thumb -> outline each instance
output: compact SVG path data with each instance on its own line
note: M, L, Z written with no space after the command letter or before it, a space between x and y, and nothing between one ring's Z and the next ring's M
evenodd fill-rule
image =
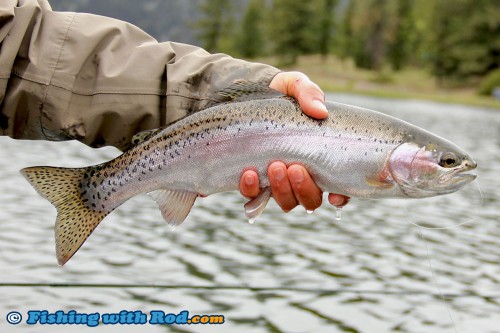
M270 87L274 89L282 92L297 99L304 113L314 118L321 119L328 117L328 112L324 102L325 98L323 92L319 86L310 80L305 74L298 72L282 72L275 76L275 77L271 82Z

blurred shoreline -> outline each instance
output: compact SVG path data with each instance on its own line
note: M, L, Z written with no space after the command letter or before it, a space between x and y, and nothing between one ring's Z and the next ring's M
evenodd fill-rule
M300 56L296 64L288 66L281 63L279 57L270 57L254 59L249 61L257 61L275 66L284 70L297 70L306 74L326 92L337 92L371 96L376 97L400 99L418 99L453 104L461 104L492 108L500 111L500 100L496 100L491 96L482 96L477 94L477 84L469 83L446 82L440 87L437 81L426 69L415 68L406 68L399 71L392 71L388 69L383 69L379 72L357 68L350 60L341 60L334 56L323 57L319 55Z

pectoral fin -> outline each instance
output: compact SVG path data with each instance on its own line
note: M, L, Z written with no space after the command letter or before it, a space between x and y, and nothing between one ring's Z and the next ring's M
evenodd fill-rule
M252 222L258 217L259 217L264 210L271 196L272 191L270 187L266 187L260 192L258 196L248 202L244 205L246 217Z
M189 213L191 208L193 205L198 194L197 193L181 190L174 190L160 189L147 194L156 201L166 222L172 226L181 225Z
M378 178L372 177L366 177L366 183L371 186L373 187L382 188L391 188L393 185L393 183L389 181Z
M394 182L391 174L389 170L385 165L384 168L378 173L374 175L366 177L365 179L367 184L373 187L379 188L382 189L388 189L394 186Z

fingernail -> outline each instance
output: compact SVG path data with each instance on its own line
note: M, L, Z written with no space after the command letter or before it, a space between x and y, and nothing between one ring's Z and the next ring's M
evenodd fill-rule
M331 198L330 203L335 206L343 206L344 204L345 199L341 196L333 196L333 198Z
M328 111L324 103L325 102L323 102L319 100L314 100L313 103L314 108L325 113L326 114L328 114Z
M273 175L275 179L275 180L280 181L284 179L285 177L285 172L284 168L280 167L279 168L275 168L273 171Z
M291 177L293 182L296 183L302 183L304 179L304 175L301 169L299 168L295 168L294 166L291 171Z
M251 186L255 184L255 180L253 176L251 175L246 175L244 180L246 185L249 186Z

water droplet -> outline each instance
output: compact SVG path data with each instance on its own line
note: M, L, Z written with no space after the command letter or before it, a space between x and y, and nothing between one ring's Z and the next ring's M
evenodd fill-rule
M342 213L342 207L336 207L336 211L335 218L337 220L341 220L342 216L341 217Z
M307 210L305 211L309 214L311 214L315 211L311 210Z
M251 218L247 221L251 224L253 224L254 223L256 219L255 218Z

